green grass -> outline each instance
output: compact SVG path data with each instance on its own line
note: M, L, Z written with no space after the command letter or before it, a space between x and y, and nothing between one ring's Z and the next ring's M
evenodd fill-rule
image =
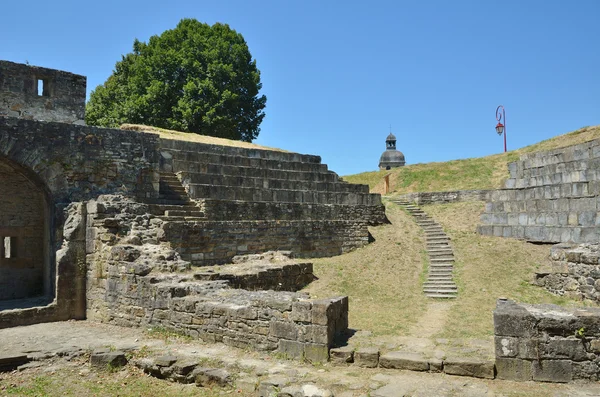
M372 192L383 193L383 179L385 175L390 174L390 194L402 194L414 192L481 189L493 189L502 187L504 181L508 176L507 163L517 160L523 154L537 151L548 150L576 144L595 139L600 138L600 127L585 127L573 132L559 136L513 151L485 157L411 165L390 170L367 172L354 175L344 176L343 179L349 182L369 185Z
M483 210L484 202L468 202L439 205L430 205L421 207L442 225L451 239L456 260L455 273L459 292L445 328L438 336L446 338L484 338L493 335L493 322L492 313L499 297L505 297L523 303L549 303L581 306L583 302L570 300L551 294L544 289L531 284L535 270L548 261L549 245L537 245L514 239L483 236L476 233L475 229L479 221L479 215Z
M411 324L415 322L426 305L426 299L421 292L421 282L423 277L424 259L423 253L425 246L421 230L414 222L411 217L395 205L390 205L386 212L392 224L369 228L376 241L367 246L337 257L313 259L314 272L318 279L305 288L315 299L343 295L349 296L349 327L355 329L372 331L374 336L391 335L401 335L407 332Z

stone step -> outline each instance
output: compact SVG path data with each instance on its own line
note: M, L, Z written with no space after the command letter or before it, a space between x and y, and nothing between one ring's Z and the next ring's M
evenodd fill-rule
M175 166L175 161L184 161L196 163L213 164L217 164L268 169L302 171L315 172L328 170L326 164L310 162L277 160L275 159L249 157L242 155L219 154L204 152L179 151L172 153L173 157L173 165ZM178 171L175 167L174 171Z
M453 299L457 298L457 294L455 293L426 293L425 295L430 298L436 298L449 299Z
M432 258L435 257L444 257L448 256L453 258L454 257L452 249L448 248L449 249L443 249L427 250L428 255Z
M457 288L456 284L452 282L437 282L427 281L429 282L424 282L423 285L425 287L438 288L443 288L452 289L456 290Z
M321 156L288 152L266 148L259 148L239 147L216 145L197 142L193 142L177 140L161 139L161 148L174 154L181 152L210 153L219 155L224 154L257 158L272 159L280 161L297 161L315 163L321 163Z
M445 241L449 241L451 239L447 236L426 236L427 242Z
M316 182L340 182L339 176L334 172L328 170L324 171L300 171L272 169L264 169L253 167L233 166L229 165L183 161L175 159L173 163L173 167L174 171L191 176L195 174L210 175L222 175L240 177L263 178L279 179Z
M161 205L176 206L180 207L184 206L188 206L192 203L189 198L183 199L180 197L176 199L172 199L161 197L157 198L147 198L140 200L145 203L155 205Z
M427 288L423 288L423 292L428 293L449 293L456 294L457 292L456 288L432 287L425 287Z
M426 282L439 282L450 283L454 283L452 275L444 276L446 275L429 275L427 279L428 281Z
M204 198L258 202L288 202L330 204L365 205L378 205L381 203L379 194L335 192L322 192L278 189L252 188L246 188L231 186L219 186L195 184L188 185L190 197L197 199Z
M309 191L332 192L369 193L369 189L367 185L353 184L342 182L317 182L301 180L278 179L274 178L234 176L217 174L183 173L181 175L182 184L187 185L193 184L219 186L231 186L245 188L257 188L272 189L295 190Z
M205 215L204 212L197 210L168 210L164 212L164 215L168 217L193 217L204 218Z
M430 258L430 263L435 264L447 263L451 264L454 263L454 258L453 256L448 258L442 257L436 257Z

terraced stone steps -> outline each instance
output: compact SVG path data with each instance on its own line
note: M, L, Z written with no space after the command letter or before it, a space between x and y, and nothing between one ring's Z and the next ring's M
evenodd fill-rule
M432 298L451 299L456 298L458 290L453 279L453 271L454 257L449 238L444 232L442 227L417 206L406 201L400 200L391 200L396 204L404 208L415 218L415 222L424 230L426 239L426 245L430 263L427 281L423 283L423 291L426 296Z

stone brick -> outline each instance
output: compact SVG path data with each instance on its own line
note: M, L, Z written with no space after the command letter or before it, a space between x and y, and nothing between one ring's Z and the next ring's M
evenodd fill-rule
M373 368L378 367L379 357L379 350L376 348L360 348L355 351L354 356L354 364L360 367Z
M450 359L444 360L443 369L444 373L452 375L469 376L480 378L494 379L494 361L489 361L474 359L460 358L462 359Z
M355 349L350 346L343 346L345 347L334 348L330 349L330 359L333 364L349 364L354 362L354 353Z
M532 376L533 380L538 381L548 382L565 383L570 382L573 378L571 361L565 360L543 360L539 361L533 361L533 371Z
M379 366L383 368L390 368L417 371L429 371L429 361L420 354L415 353L401 352L397 351L395 352L389 352L380 356L379 361Z
M312 363L324 363L328 361L329 357L329 347L325 344L318 344L308 343L304 345L304 358L308 361Z

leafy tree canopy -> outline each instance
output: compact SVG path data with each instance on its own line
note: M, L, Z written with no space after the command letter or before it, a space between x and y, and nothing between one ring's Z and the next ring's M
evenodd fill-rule
M124 56L117 62L113 73L104 84L99 86L92 92L86 108L86 122L91 125L116 127L123 123L135 123L250 142L258 136L266 102L266 96L258 94L261 88L260 73L243 37L227 25L218 23L210 26L193 19L182 19L176 28L151 37L147 44L135 39L132 52Z

